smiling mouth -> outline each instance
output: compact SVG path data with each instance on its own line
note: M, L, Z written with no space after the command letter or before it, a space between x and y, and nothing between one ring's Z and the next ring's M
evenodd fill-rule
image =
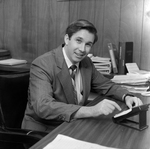
M84 54L75 53L77 57L81 58L84 57Z
M80 59L82 59L84 55L78 54L76 54L76 57Z

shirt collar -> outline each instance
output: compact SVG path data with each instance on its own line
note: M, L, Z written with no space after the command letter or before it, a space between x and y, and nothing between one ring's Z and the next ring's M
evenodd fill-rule
M62 49L65 60L68 68L71 68L69 67L73 65L69 58L68 57L65 51L64 46ZM79 63L78 63L74 65L78 66L77 67L78 69Z

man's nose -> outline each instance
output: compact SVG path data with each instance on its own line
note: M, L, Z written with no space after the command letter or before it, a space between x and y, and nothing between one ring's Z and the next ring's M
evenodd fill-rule
M80 47L80 51L84 52L85 50L85 44L81 44Z

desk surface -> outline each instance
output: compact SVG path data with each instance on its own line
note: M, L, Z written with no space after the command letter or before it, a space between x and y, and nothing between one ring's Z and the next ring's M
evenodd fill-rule
M108 116L101 116L97 118L83 119L77 120L70 123L65 122L54 130L41 140L31 147L31 149L41 149L54 139L58 134L62 134L81 140L99 144L105 146L118 148L125 149L149 149L150 147L150 140L149 142L150 134L150 108L147 112L147 123L149 126L148 128L142 131L140 131L127 127L113 123L112 118L112 117L116 112L116 111L112 114ZM144 104L149 103L150 103L150 97L144 97L140 96ZM117 102L121 105L122 109L125 105L120 102ZM92 104L96 103L98 98L95 99L97 100L92 101ZM134 116L135 119L139 116Z

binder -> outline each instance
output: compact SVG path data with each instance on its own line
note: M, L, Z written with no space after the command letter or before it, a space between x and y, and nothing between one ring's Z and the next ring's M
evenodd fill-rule
M108 43L108 47L110 55L112 66L113 72L114 74L118 73L118 68L117 67L116 60L114 52L112 43Z
M119 49L118 47L119 51L119 57L118 72L120 74L126 74L127 72L127 70L125 64L128 63L132 63L133 61L133 42L119 42Z

